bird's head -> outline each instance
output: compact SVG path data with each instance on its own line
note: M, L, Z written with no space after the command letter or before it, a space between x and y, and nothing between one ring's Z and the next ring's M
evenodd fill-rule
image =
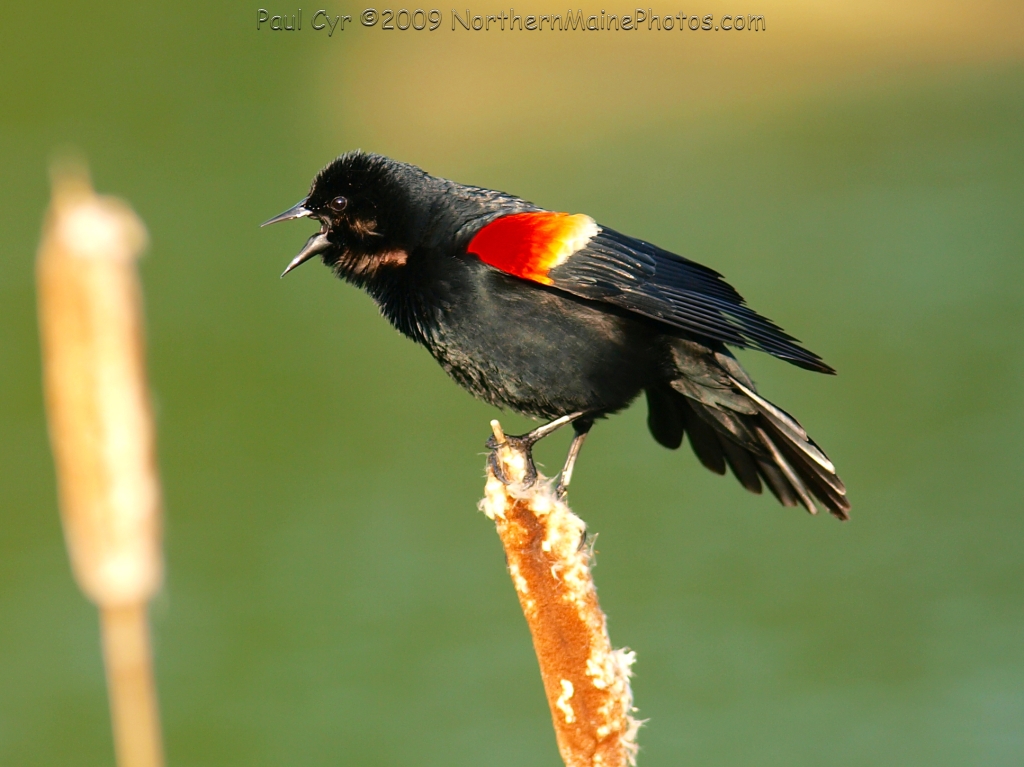
M341 276L353 280L368 279L382 266L403 266L422 228L425 217L424 193L432 178L417 168L382 156L355 151L342 155L322 169L314 179L309 194L293 207L265 222L262 226L298 218L312 218L321 222L320 230L310 237L297 256L289 263L282 276L317 255Z

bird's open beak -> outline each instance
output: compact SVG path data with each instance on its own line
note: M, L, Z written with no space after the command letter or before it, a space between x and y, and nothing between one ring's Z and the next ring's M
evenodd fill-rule
M328 228L325 223L319 232L310 237L302 249L298 254L288 265L281 275L283 277L294 269L315 256L327 250L331 245L327 237Z
M304 217L310 217L311 211L304 206L309 198L305 198L294 206L262 223L261 227L276 223L283 221Z
M331 245L327 237L328 227L324 223L319 232L310 237L300 252L288 265L281 276L284 276L297 267L312 258L328 249ZM280 222L305 217L312 216L312 211L305 207L308 198L301 201L291 208L264 222L261 227Z

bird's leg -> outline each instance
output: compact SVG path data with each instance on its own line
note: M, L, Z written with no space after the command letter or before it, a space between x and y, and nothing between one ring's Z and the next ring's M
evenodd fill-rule
M556 498L564 499L572 477L574 466L583 443L593 424L593 418L582 418L573 424L575 435L570 447L566 461L560 475L560 479L556 488Z
M538 441L564 426L574 422L586 415L585 411L579 411L558 418L533 430L526 434L518 436L505 435L505 444L526 455L527 470L522 483L524 487L530 487L536 479L537 471L532 456L532 448ZM487 442L487 446L492 452L489 458L489 464L496 477L505 484L510 484L510 480L505 476L497 459L497 448L502 447L492 435Z

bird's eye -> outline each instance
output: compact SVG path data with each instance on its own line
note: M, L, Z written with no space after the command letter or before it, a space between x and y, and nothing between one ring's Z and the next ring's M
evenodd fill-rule
M329 208L335 212L342 212L347 205L348 201L344 196L337 196L328 205Z

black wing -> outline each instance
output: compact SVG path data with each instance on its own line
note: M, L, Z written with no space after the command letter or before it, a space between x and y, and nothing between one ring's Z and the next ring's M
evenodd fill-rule
M746 306L743 297L716 271L642 241L603 227L585 247L575 252L563 263L547 272L553 286L585 298L600 300L662 322L696 336L717 340L737 347L758 349L807 369L832 374L836 372L816 354L799 346L798 341L771 321Z

